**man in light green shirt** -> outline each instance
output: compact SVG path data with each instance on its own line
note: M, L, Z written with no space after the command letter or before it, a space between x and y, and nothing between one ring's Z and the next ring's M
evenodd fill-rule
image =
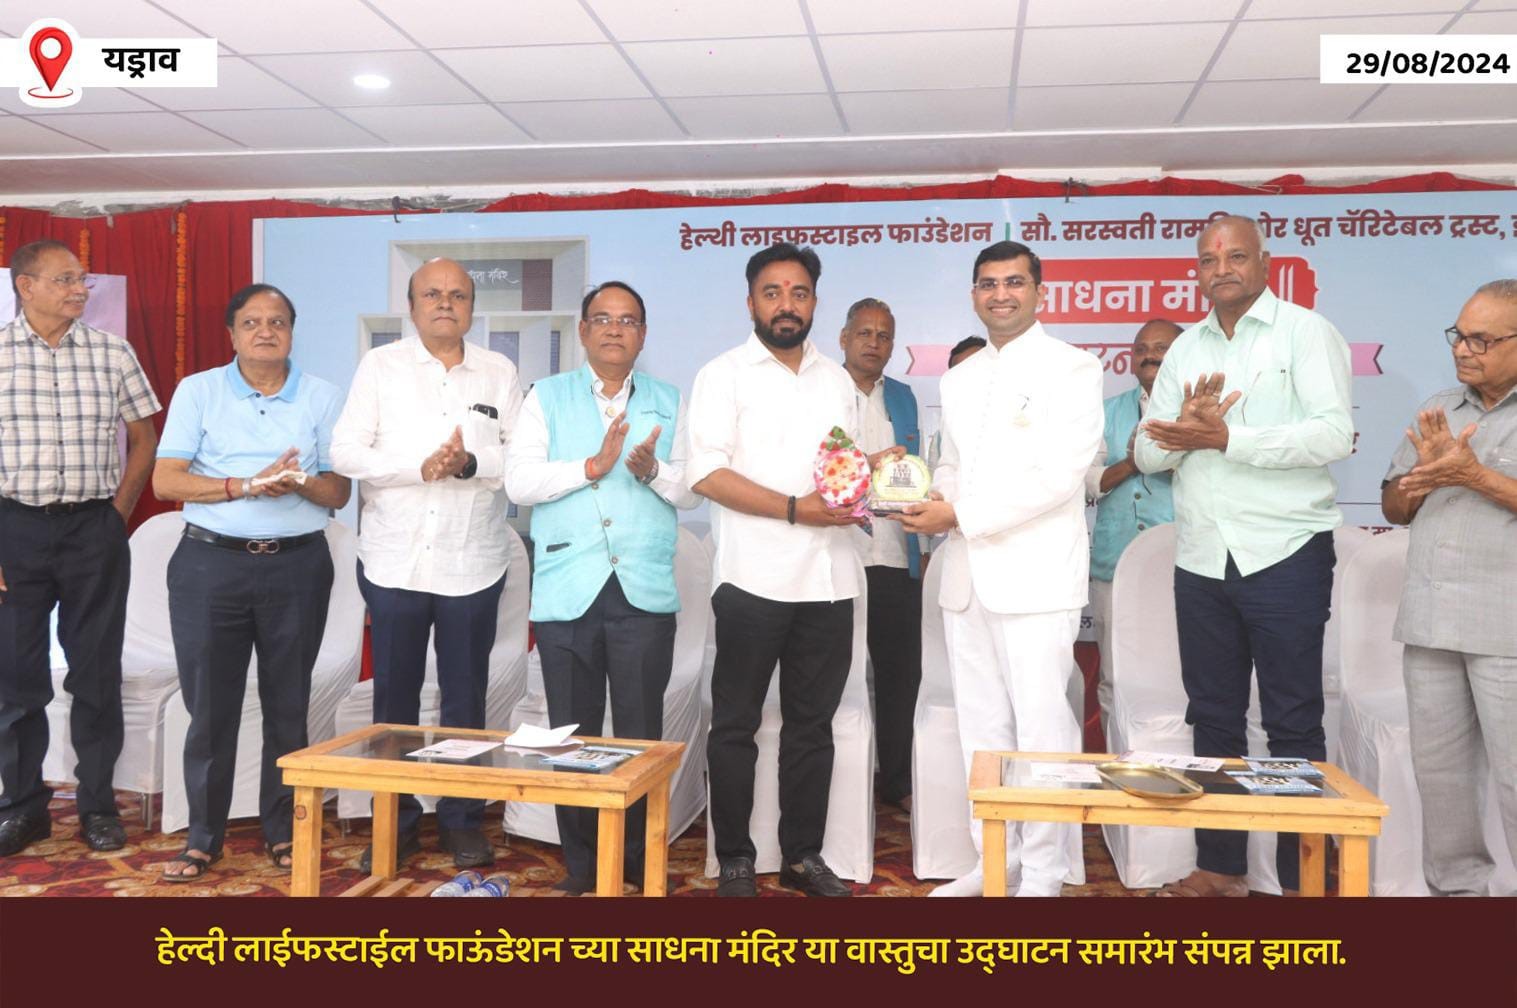
M1172 470L1177 537L1175 596L1182 669L1196 756L1245 756L1251 670L1258 670L1261 711L1271 755L1325 759L1321 653L1335 559L1331 533L1342 521L1328 464L1351 453L1350 356L1344 337L1321 315L1277 298L1267 288L1269 259L1256 224L1250 218L1231 216L1215 220L1198 239L1198 286L1213 303L1212 313L1173 342L1155 382L1148 413L1135 444L1135 464L1145 473ZM1197 830L1198 866L1187 878L1164 887L1161 896L1246 896L1246 832ZM1298 888L1297 848L1293 837L1281 836L1277 852L1281 886Z

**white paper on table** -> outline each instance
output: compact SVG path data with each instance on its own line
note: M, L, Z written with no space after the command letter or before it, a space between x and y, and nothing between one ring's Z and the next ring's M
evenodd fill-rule
M1100 783L1101 779L1094 764L1084 763L1032 762L1030 766L1031 781L1035 784L1067 783L1069 784Z
M450 759L467 759L500 746L501 742L490 740L456 739L446 739L409 753L408 756Z
M1151 764L1178 770L1213 771L1219 770L1224 762L1222 758L1192 756L1133 750L1123 754L1120 758L1124 761Z
M530 725L523 725L504 740L504 744L512 747L532 749L561 747L568 743L570 736L580 726L576 723L552 728L542 728Z
M256 488L287 480L303 486L309 475L298 469L287 469L270 476L251 479L251 486Z

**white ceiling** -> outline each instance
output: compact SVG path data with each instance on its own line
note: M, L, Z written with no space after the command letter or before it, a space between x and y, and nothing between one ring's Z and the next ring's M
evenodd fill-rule
M1318 85L1317 38L1323 33L1517 33L1517 0L660 0L446 0L51 0L45 7L87 37L215 36L222 51L217 89L91 90L69 110L30 110L8 87L0 96L0 198L44 194L307 190L392 187L399 193L457 187L643 183L665 180L847 179L1113 169L1189 174L1253 169L1508 166L1517 161L1517 85ZM9 3L0 8L0 34L18 36L41 8ZM360 72L384 74L394 84L385 92L362 92L351 81Z

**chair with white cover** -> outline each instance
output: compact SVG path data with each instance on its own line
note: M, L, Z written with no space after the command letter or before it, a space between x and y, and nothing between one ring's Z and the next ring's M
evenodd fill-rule
M180 690L167 609L167 565L181 538L184 524L180 511L153 515L130 536L131 568L122 656L123 747L114 769L113 786L142 794L144 823L151 826L151 796L164 788L164 725L166 704ZM50 744L42 766L45 781L74 781L77 758L69 734L70 695L62 688L67 669L55 662L52 672L54 697L47 707Z
M979 861L971 835L967 783L945 637L943 610L938 603L943 564L933 560L922 577L922 675L913 726L911 837L914 875L919 879L958 878L972 871Z
M867 647L867 585L861 559L854 555L860 592L853 605L854 625L851 662L843 693L832 723L834 754L822 857L837 876L863 884L872 880L874 863L874 727L866 677ZM760 726L755 736L758 749L749 832L756 849L755 870L759 873L777 872L782 865L777 833L779 816L778 753L781 718L777 668L764 704ZM720 873L710 815L706 823L706 876L714 878Z
M664 695L663 739L685 743L686 749L670 785L667 838L671 843L685 831L706 805L705 760L709 715L701 696L710 671L706 647L712 624L710 597L711 560L704 545L692 531L682 527L678 531L675 560L675 576L681 607L676 617L676 631L670 679ZM507 801L502 825L507 833L555 844L560 843L557 822L552 805ZM535 648L529 658L526 694L517 705L510 720L513 727L527 725L550 727L539 656ZM602 735L612 730L608 705Z
M1122 553L1115 571L1112 594L1113 712L1108 724L1108 744L1115 753L1140 750L1193 755L1192 729L1184 720L1188 701L1181 679L1174 595L1175 525L1166 523L1141 532ZM1186 876L1195 865L1196 847L1192 829L1107 825L1101 827L1119 877L1127 888L1152 888ZM1278 893L1280 889L1274 861L1274 834L1250 833L1247 880L1250 890ZM1267 753L1255 692L1248 714L1247 736L1250 753Z
M364 606L356 578L356 537L341 522L330 521L325 531L334 573L323 637L311 676L307 724L309 745L333 738L338 705L357 681L362 661ZM232 795L228 818L233 820L258 816L263 736L263 714L257 688L258 660L255 652L249 666L236 749ZM176 695L166 709L164 724L164 765L163 832L170 833L189 827L189 808L182 756L191 720L181 695Z
M1342 595L1345 573L1352 559L1362 547L1374 538L1370 531L1356 526L1344 526L1334 530L1334 547L1336 558L1330 604L1330 617L1324 631L1323 662L1324 726L1327 762L1341 766L1339 735L1341 720L1341 651L1343 606Z
M1397 528L1373 537L1353 558L1343 576L1341 766L1352 778L1366 786L1390 807L1379 836L1371 840L1371 896L1425 896L1429 894L1422 868L1421 802L1412 765L1408 709L1402 667L1402 645L1390 637L1403 589L1409 530ZM1486 844L1498 866L1492 881L1492 896L1517 894L1517 871L1511 863L1495 802L1488 798L1483 821Z
M511 713L526 691L528 616L530 601L530 578L527 552L519 534L507 526L508 569L497 612L496 638L488 659L485 728L503 730L510 726ZM373 680L356 682L337 706L334 734L341 735L373 724ZM439 725L440 703L435 651L429 640L418 722L426 727ZM341 819L368 818L371 814L369 792L341 789L338 793L338 814ZM425 812L435 809L435 797L418 796Z

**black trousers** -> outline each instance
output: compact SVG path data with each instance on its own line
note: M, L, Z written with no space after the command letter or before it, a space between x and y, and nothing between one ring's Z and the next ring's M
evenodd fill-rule
M868 599L867 627L869 656L873 668L875 721L878 770L877 789L881 798L896 802L911 794L911 766L914 711L921 680L921 625L922 597L921 580L912 578L908 569L877 565L867 567Z
M1207 578L1176 568L1174 583L1182 677L1188 698L1187 720L1193 727L1195 755L1236 758L1247 755L1246 720L1254 669L1257 673L1262 721L1271 755L1322 760L1326 757L1323 717L1322 658L1324 629L1328 618L1335 554L1331 531L1314 535L1292 555L1245 578L1229 556L1223 580ZM1241 876L1247 872L1247 832L1197 829L1198 868ZM1294 834L1277 836L1277 869L1282 888L1299 889L1299 838Z
M108 502L72 514L48 515L0 500L0 569L9 590L0 595L0 821L24 812L46 813L52 791L43 784L41 769L50 739L45 709L53 696L49 654L49 620L55 605L59 610L58 634L69 668L63 687L71 694L70 737L77 756L77 809L82 814L116 814L112 778L123 740L121 693L121 657L131 560L124 521Z
M713 595L717 646L712 683L712 718L708 744L708 768L715 847L719 859L757 856L749 831L757 754L756 733L760 725L764 701L778 662L782 721L779 745L779 844L785 863L796 864L807 855L819 854L824 840L834 751L831 725L847 679L852 653L853 601L788 603L764 599L724 582Z
M437 678L440 695L440 726L455 728L485 728L489 657L495 641L499 602L507 574L480 591L457 597L380 586L368 581L358 563L359 586L370 612L373 667L373 714L375 723L418 724L429 637L433 639L437 660ZM440 798L437 804L438 823L444 829L479 829L485 803L482 799ZM400 795L398 803L398 829L401 835L416 830L422 809L413 795Z
M268 846L291 841L293 789L284 784L276 760L307 745L311 674L323 639L333 575L331 556L324 538L271 554L251 554L184 537L168 565L169 612L182 695L191 719L183 756L190 824L186 847L210 853L221 851L233 790L237 746L250 657L258 655L257 683L263 728L259 809L263 835Z
M535 631L551 725L578 723L581 735L602 735L608 685L610 693L614 737L658 740L662 737L664 696L671 673L676 626L675 614L643 611L629 603L613 574L584 614L575 620L536 622ZM596 882L598 813L595 809L558 806L555 810L568 877L590 883ZM631 806L625 820L625 876L632 882L642 881L645 849L646 798Z

